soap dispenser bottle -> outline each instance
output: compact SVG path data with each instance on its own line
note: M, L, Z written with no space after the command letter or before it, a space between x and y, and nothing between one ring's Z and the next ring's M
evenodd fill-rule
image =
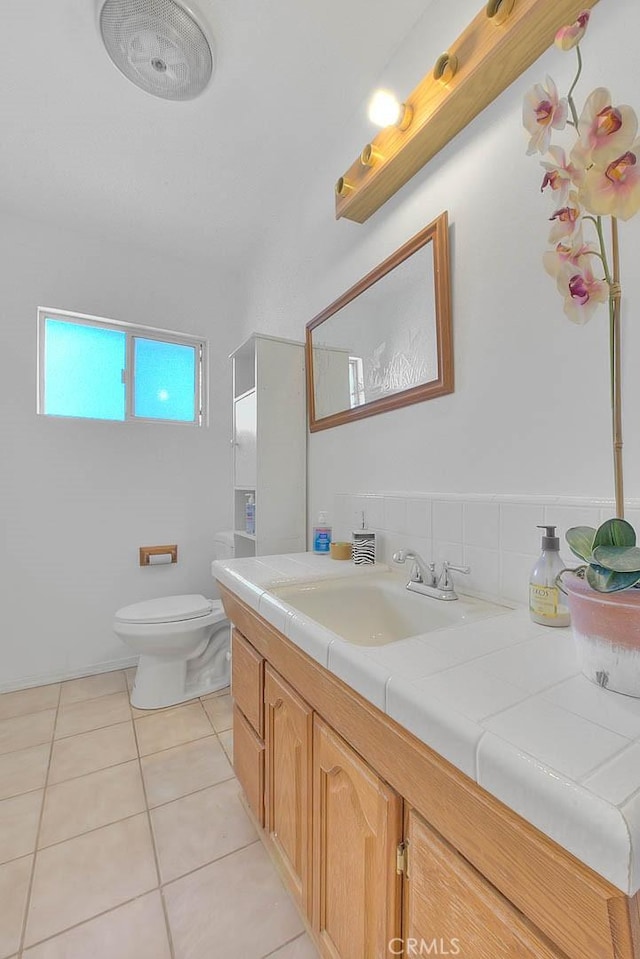
M561 627L570 625L570 614L562 593L556 583L556 577L566 567L559 554L559 539L556 535L556 526L537 526L547 532L542 538L542 552L531 572L529 583L529 607L531 619L535 622L546 626Z
M245 504L245 532L250 535L255 535L255 499L253 493L245 494L246 501Z
M318 522L313 528L313 552L328 555L330 552L330 547L332 536L332 530L328 523L326 511L320 511L318 517Z

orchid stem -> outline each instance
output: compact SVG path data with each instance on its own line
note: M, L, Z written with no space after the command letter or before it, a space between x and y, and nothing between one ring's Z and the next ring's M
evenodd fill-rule
M581 75L583 63L579 45L576 46L576 51L578 63L577 72L573 82L569 90L567 99L572 116L574 126L578 128L578 115L574 100L572 95L575 88Z
M589 219L594 223L597 232L600 249L600 257L602 261L605 274L605 279L608 284L611 285L612 281L608 263L606 245L603 232L602 217L600 216L596 217L588 216L583 219Z
M611 227L613 276L610 282L609 307L610 317L610 340L613 449L616 516L624 519L623 461L622 456L623 443L622 434L622 400L621 377L621 337L620 304L621 299L618 230L617 217L611 216Z

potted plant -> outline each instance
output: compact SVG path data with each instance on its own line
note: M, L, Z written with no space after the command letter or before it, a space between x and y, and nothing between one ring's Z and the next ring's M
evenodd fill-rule
M618 220L628 220L640 210L640 144L637 115L629 105L616 105L608 89L599 86L588 96L579 114L573 95L582 71L580 44L589 24L590 11L582 12L575 23L561 28L555 38L556 47L577 52L577 72L566 97L561 97L553 80L548 76L544 84L536 84L524 98L523 123L530 136L528 154L541 153L544 172L541 191L551 193L554 207L549 241L552 247L543 257L544 268L554 278L568 319L580 324L587 322L602 304L608 304L609 326L609 360L616 518L605 522L598 530L577 526L565 534L571 550L585 563L561 582L568 599L581 668L591 680L610 689L640 697L640 562L634 529L624 519L621 365L620 282ZM568 131L572 141L570 151L550 142L554 131ZM610 241L604 234L608 219Z
M575 527L567 530L566 539L573 553L587 565L560 573L559 584L568 595L573 629L583 673L598 685L632 696L640 696L640 588L640 552L633 527L623 519L615 518L605 522L597 530L590 527ZM564 573L572 574L565 583L561 580Z

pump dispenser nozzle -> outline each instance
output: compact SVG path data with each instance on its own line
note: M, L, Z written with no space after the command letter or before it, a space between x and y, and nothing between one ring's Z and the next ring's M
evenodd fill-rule
M546 525L538 525L537 528L546 530L546 535L543 536L541 545L543 550L550 550L559 551L560 547L560 541L556 534L556 526Z

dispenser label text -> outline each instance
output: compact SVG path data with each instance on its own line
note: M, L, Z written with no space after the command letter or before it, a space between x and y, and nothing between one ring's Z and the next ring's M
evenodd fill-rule
M542 586L530 584L530 608L533 613L542 617L554 618L558 616L559 595L559 591L557 587L553 586Z

